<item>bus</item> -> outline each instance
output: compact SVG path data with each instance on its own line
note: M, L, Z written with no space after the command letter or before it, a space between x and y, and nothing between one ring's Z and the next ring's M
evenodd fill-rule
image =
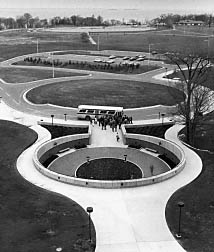
M122 116L123 114L123 107L119 107L103 106L85 105L79 105L78 108L77 117L78 119L82 119L89 120L97 118L97 119L103 116L107 116L105 115L112 116Z

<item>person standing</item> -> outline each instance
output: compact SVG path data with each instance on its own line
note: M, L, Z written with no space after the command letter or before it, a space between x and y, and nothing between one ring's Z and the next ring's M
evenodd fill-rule
M118 142L120 138L118 133L117 131L116 138L117 142Z

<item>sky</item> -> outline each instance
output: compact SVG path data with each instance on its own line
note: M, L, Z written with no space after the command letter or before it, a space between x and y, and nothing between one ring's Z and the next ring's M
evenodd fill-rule
M11 16L14 16L18 11L23 10L23 12L27 11L30 13L39 13L37 9L42 9L46 10L46 16L49 12L51 16L52 9L74 9L72 10L79 9L96 10L100 9L104 10L115 9L121 10L128 9L135 9L139 11L144 11L144 13L148 12L147 15L152 15L153 12L155 15L165 13L191 14L205 13L214 14L214 0L207 0L203 1L199 0L32 0L0 0L0 16L8 16L11 12Z

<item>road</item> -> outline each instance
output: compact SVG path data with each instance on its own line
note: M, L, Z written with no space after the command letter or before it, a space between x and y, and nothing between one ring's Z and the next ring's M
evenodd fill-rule
M11 107L17 110L42 117L46 115L54 114L55 118L63 118L65 113L68 115L68 119L72 119L73 120L77 119L76 116L77 108L68 108L56 106L49 104L43 104L41 105L29 103L24 97L24 94L29 90L39 86L67 80L76 80L85 78L98 79L111 79L130 80L144 82L149 82L157 84L166 85L172 85L174 84L165 79L161 78L161 76L165 75L166 67L168 71L175 69L173 66L167 65L162 62L155 61L155 64L159 64L161 68L145 73L139 74L133 75L135 74L130 75L100 72L83 70L53 68L58 71L74 72L89 74L85 76L76 76L70 77L54 78L43 80L34 81L25 83L7 83L2 80L0 82L0 94L3 98L4 102ZM124 111L128 116L132 115L133 119L136 120L155 118L157 118L158 114L161 113L167 114L170 108L156 107L152 109L155 112L151 113L151 108L145 109L140 108L134 109L128 109ZM36 66L25 66L11 65L14 63L22 60L28 56L43 56L45 53L40 53L38 54L24 55L10 59L0 63L0 67L5 67L31 69L50 70L50 67ZM91 60L97 56L79 55L71 55L77 59L83 59L83 58ZM116 56L122 52L104 51L103 54L105 55L110 52ZM69 56L60 55L60 57L67 57ZM160 76L160 78L154 78L154 76ZM154 62L150 61L150 64L154 64ZM132 53L127 52L128 56Z

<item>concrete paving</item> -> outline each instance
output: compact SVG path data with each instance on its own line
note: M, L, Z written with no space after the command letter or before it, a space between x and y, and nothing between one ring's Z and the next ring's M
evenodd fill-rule
M21 154L17 161L17 168L19 172L25 179L42 188L65 195L78 203L85 209L90 205L95 209L91 216L95 226L97 238L97 243L96 252L180 252L185 251L174 238L168 228L165 218L165 210L166 204L171 195L178 189L194 180L200 174L202 167L202 163L199 157L193 152L178 141L177 136L177 132L184 126L180 125L175 125L166 133L166 138L175 142L183 148L186 158L186 166L178 175L163 182L151 185L134 188L110 189L101 189L81 187L70 185L53 180L43 175L36 170L32 161L32 156L35 150L41 143L50 139L50 133L43 128L37 125L37 120L51 121L51 117L45 117L31 115L29 110L29 114L18 112L10 108L6 104L0 103L0 118L18 122L27 125L37 132L39 137L36 143ZM92 129L92 146L123 146L122 137L118 143L116 140L116 133L107 128L106 132L96 125ZM55 121L64 123L64 120L54 119ZM75 123L76 122L70 120L65 123ZM140 123L149 122L141 119ZM150 118L149 123L152 123ZM156 122L158 121L156 115ZM140 78L141 76L135 77Z
M90 125L92 134L91 139L91 147L105 146L107 147L111 146L112 147L124 147L123 141L120 129L116 129L118 130L113 132L109 125L107 125L106 130L102 129L102 127L97 124L92 124L94 125ZM119 138L119 139L117 142L116 136L118 132Z
M183 171L174 177L161 183L135 188L111 189L101 189L81 187L70 185L53 180L44 176L36 170L32 162L32 156L35 150L41 143L50 139L50 134L47 130L35 124L31 128L37 131L39 136L38 141L24 152L20 156L17 161L17 168L19 172L25 179L42 188L65 195L78 203L85 209L89 206L93 207L92 219L95 225L97 242L96 252L180 252L185 251L179 244L172 235L169 230L165 218L165 207L167 202L170 197L177 189L190 182L200 174L202 167L201 159L193 152L186 147L182 146L185 152L187 163ZM97 125L92 128L93 140L91 144L95 146L108 145L122 145L122 142L116 142L115 135L110 129L103 131ZM184 126L176 125L166 134L167 138L181 144L177 139L177 132ZM25 117L25 121L30 118Z

